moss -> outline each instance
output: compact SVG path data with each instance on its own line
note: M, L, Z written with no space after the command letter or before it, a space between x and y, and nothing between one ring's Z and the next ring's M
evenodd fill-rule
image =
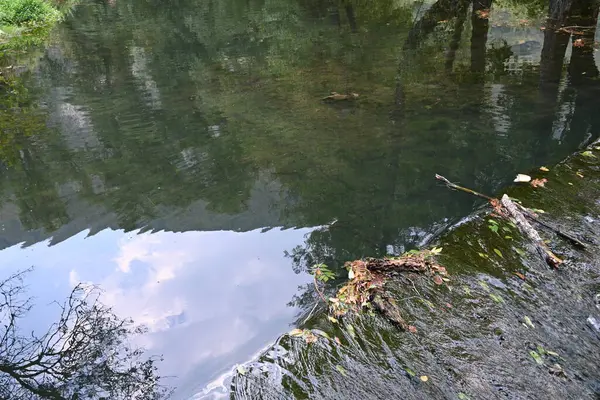
M60 19L60 13L52 4L44 0L0 0L0 22L2 25L17 26L33 23L54 23Z
M22 50L29 47L41 44L46 39L51 28L56 23L61 20L63 13L52 3L46 0L0 0L0 56L6 55L7 51L18 50Z

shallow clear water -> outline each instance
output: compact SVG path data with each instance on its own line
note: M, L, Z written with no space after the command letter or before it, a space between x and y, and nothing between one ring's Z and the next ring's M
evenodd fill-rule
M164 354L164 374L175 375L176 399L207 391L238 363L245 362L287 330L298 314L293 296L304 293L297 287L311 281L305 266L322 261L335 268L348 259L400 252L427 242L479 206L477 202L439 187L433 178L435 172L486 193L496 193L519 173L541 165L552 165L599 135L600 119L593 100L599 89L586 55L580 62L570 45L563 57L542 57L543 50L554 37L539 29L545 10L495 6L487 19L467 8L405 2L350 3L346 8L329 2L283 1L117 1L82 3L56 31L34 67L21 75L24 113L3 112L2 128L7 134L1 150L0 201L0 268L7 271L34 265L30 288L41 304L64 296L75 281L94 281L106 289L106 299L118 312L150 325L152 333L143 342L149 351ZM330 102L322 99L333 91L360 95L355 99ZM548 46L546 55L561 52Z

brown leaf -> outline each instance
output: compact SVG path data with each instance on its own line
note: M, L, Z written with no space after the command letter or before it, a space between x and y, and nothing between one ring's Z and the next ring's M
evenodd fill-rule
M338 101L347 100L351 100L355 99L359 97L359 94L356 93L342 94L336 92L332 92L329 96L322 98L322 100L329 100Z
M490 10L477 10L476 12L477 16L481 19L489 19Z
M443 280L439 275L435 275L433 278L434 283L437 285L441 285L443 284Z
M546 178L541 178L543 179L534 179L530 182L531 186L536 187L544 187L545 185L548 181Z
M446 307L451 308L452 308L452 305L450 303L446 303Z
M417 328L414 326L410 325L409 327L408 325L408 331L412 333L417 333Z
M312 332L304 330L304 338L307 344L313 343L317 341L317 338Z
M524 276L522 273L518 272L514 272L514 274L523 280L526 280L525 274Z

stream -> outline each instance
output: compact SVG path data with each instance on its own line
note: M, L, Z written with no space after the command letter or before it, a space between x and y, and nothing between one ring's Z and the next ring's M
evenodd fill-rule
M593 297L600 292L597 250L577 251L554 237L551 242L569 262L557 272L547 269L509 227L500 235L489 229L481 200L440 186L433 177L437 173L483 193L498 195L506 191L597 246L600 233L600 188L597 159L579 153L600 136L597 13L577 13L587 2L574 0L571 14L561 14L545 2L440 1L216 0L166 2L151 0L95 0L81 3L52 32L47 45L23 56L11 94L2 94L0 156L0 274L34 268L27 275L27 291L36 304L23 322L23 331L44 331L58 315L51 302L64 299L80 281L99 285L103 301L117 313L149 328L134 341L149 353L164 357L158 366L175 400L232 398L249 399L600 399L600 310ZM339 278L325 288L331 295L346 273L345 261L396 254L435 243L443 247L442 260L452 280L441 288L424 280L395 290L418 334L402 333L378 315L360 316L336 325L327 320L309 272L314 264L325 263ZM312 345L284 334L299 325L339 337L340 347L325 337ZM512 184L517 173L541 176L540 166L549 167L547 189ZM548 15L566 25L587 27L574 32L549 25ZM327 99L333 91L344 96L341 100Z

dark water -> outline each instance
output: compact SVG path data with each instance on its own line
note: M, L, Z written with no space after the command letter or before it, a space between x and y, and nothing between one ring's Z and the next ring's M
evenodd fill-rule
M427 242L479 205L437 186L432 176L437 172L483 192L496 193L519 173L541 165L552 165L598 136L600 120L596 99L600 92L593 43L596 21L574 21L573 25L593 26L571 39L584 38L585 47L571 46L568 33L541 28L548 5L494 5L488 21L479 4L474 11L468 3L350 2L346 6L320 1L117 1L83 3L54 33L50 43L27 73L19 75L20 111L4 106L1 127L0 223L1 267L6 271L34 265L31 289L41 302L65 295L76 281L93 281L107 288L106 301L122 313L152 327L143 344L152 352L165 354L164 374L176 375L177 399L220 389L221 376L252 357L288 329L298 312L293 297L306 291L297 287L311 281L305 268L319 261L335 267L352 258L398 253ZM359 94L354 100L328 102L321 100L331 92Z

